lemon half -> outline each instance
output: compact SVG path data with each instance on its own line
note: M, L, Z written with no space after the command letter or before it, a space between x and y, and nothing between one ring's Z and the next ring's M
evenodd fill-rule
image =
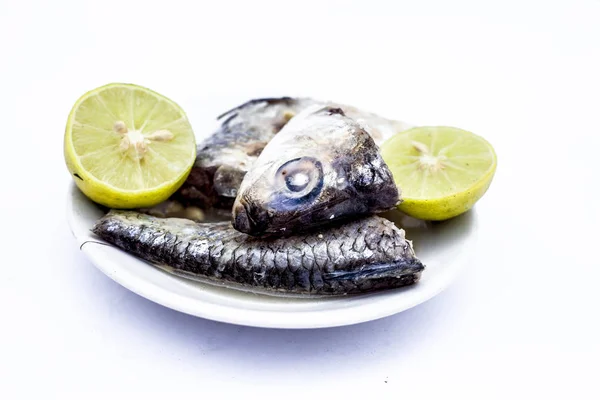
M402 132L388 139L381 147L382 157L389 167L402 193L403 202L399 206L400 210L413 217L426 220L445 220L459 215L469 210L485 194L491 183L496 169L497 159L494 149L485 139L465 130L451 127L417 127Z
M67 167L80 190L93 201L112 208L128 208L151 207L167 199L182 185L189 173L196 157L196 144L192 128L183 110L176 103L150 89L130 84L113 83L93 90L83 95L74 105L68 118L64 140L64 156Z

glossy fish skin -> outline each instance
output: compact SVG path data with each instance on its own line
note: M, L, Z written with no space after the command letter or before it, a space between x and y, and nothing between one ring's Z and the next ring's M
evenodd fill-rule
M196 162L188 178L171 200L179 202L184 206L195 206L204 210L212 208L230 210L244 176L267 144L291 118L309 107L317 105L329 105L342 108L347 115L357 121L366 128L378 145L393 134L411 126L403 122L387 119L376 114L361 110L355 107L308 98L279 97L251 100L226 112L218 117L221 123L217 130L198 145Z
M279 296L327 296L375 292L414 284L418 281L424 266L416 257L410 243L404 238L404 232L388 220L375 216L363 218L341 225L334 225L313 233L286 238L255 238L236 231L226 222L203 224L184 219L168 218L158 218L137 212L112 210L97 222L92 231L106 241L176 275L236 289Z
M348 116L340 108L315 106L304 111L289 122L267 145L242 182L233 209L233 225L237 230L255 236L285 236L340 220L386 211L395 207L400 201L399 192L390 170L382 159L377 145L364 127Z

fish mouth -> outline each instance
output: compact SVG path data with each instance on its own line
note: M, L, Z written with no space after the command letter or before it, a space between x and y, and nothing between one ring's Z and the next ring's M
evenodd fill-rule
M232 223L234 228L239 231L247 234L255 236L263 233L266 227L266 212L260 213L258 207L252 206L250 202L240 199L240 201L235 203L233 210L233 219ZM265 217L262 217L264 213Z
M235 206L233 212L234 217L233 220L233 225L235 229L239 231L247 234L251 232L252 230L253 223L244 203L241 202Z

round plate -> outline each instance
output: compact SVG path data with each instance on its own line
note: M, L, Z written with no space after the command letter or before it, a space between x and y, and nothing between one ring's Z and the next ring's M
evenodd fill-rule
M72 184L68 193L67 212L69 225L81 249L99 269L112 279L128 289L152 301L185 313L213 320L243 325L276 328L316 328L348 325L380 318L406 310L430 299L448 286L467 263L471 247L475 245L477 218L474 210L449 221L433 224L415 220L394 211L384 215L406 230L406 237L413 241L415 252L426 266L420 281L413 286L374 294L328 298L304 299L275 297L248 293L187 280L167 273L99 239L89 230L104 212L86 197Z

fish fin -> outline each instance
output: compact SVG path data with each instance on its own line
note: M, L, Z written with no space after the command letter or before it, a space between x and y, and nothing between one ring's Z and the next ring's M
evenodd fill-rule
M366 265L360 269L355 271L335 271L323 274L323 279L331 281L369 279L375 279L385 277L393 277L418 273L424 270L425 266L416 258L412 258L407 260L400 260L384 264L376 264Z

